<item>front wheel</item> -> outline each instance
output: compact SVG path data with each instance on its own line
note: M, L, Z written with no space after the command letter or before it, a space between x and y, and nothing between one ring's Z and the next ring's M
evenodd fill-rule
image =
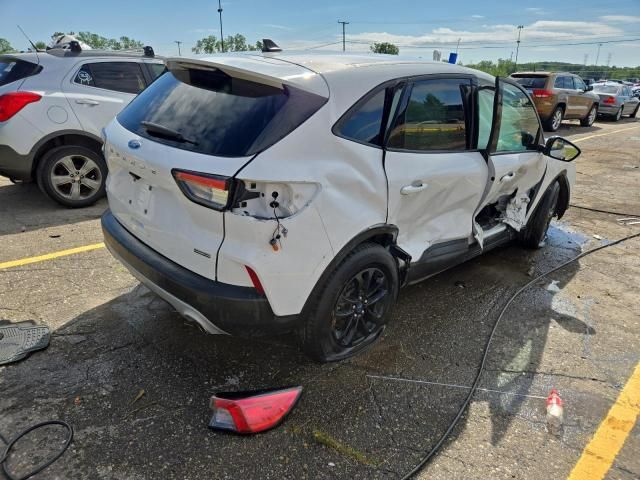
M580 121L582 127L589 127L593 125L597 116L597 107L595 104L591 109L586 117Z
M386 249L379 244L367 243L358 247L346 257L328 278L318 294L313 294L305 311L306 319L303 334L303 341L305 353L317 362L326 362L342 360L354 355L375 342L385 328L398 293L398 273L396 261Z
M556 180L546 191L524 229L520 231L519 240L525 247L537 249L543 246L551 220L556 215L560 189L559 183Z
M101 154L85 147L75 146L62 146L53 149L43 158L38 167L38 183L45 194L55 201L65 206L73 208L85 207L93 204L105 194L105 182L107 175L107 166Z

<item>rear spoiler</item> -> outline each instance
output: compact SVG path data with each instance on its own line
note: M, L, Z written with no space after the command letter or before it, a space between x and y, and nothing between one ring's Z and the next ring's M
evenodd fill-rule
M282 69L292 73L292 69L298 70L294 75L288 75L284 78L259 72L238 66L216 61L212 58L207 60L189 59L180 56L166 59L166 66L169 71L188 69L219 70L232 77L263 84L283 90L285 85L306 91L324 97L329 97L328 87L321 76L312 71L298 65L282 62ZM260 57L256 57L244 59L240 57L229 57L239 63L246 60L260 64ZM273 63L267 67L273 70ZM300 73L301 69L305 73Z

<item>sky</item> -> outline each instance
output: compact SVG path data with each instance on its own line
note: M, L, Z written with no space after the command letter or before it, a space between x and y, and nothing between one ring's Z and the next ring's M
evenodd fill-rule
M611 2L601 0L516 2L480 2L476 0L430 1L380 0L325 0L321 2L301 0L230 0L222 2L224 35L242 33L251 42L270 37L285 50L341 50L342 28L338 20L351 22L346 26L347 51L365 52L373 41L388 41L399 45L401 54L431 59L435 48L442 51L444 59L455 49L459 38L459 60L466 64L501 58L515 58L519 24L523 26L518 61L562 61L603 65L640 66L640 0L618 0ZM74 3L37 0L0 0L0 38L7 38L16 49L25 49L28 44L15 25L20 24L34 42L42 40L48 43L54 31L89 31L108 37L130 36L152 46L158 54L175 56L178 52L176 40L182 41L182 54L188 54L198 39L211 34L219 37L218 0L155 0L151 1L109 0L98 2L89 0Z

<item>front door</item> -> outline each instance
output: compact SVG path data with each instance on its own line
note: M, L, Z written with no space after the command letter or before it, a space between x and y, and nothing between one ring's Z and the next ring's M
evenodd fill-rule
M513 201L524 208L519 212L513 211L508 213L522 216L510 219L509 225L519 230L524 224L531 191L544 177L546 161L538 146L542 141L542 131L535 107L524 89L516 83L498 77L496 81L495 94L493 89L480 89L479 94L480 118L487 116L488 101L488 97L494 97L493 109L494 113L492 133L488 143L488 162L489 172L487 186L478 210L503 200L507 203ZM476 236L478 239L478 229L476 225Z
M408 83L389 132L385 148L384 164L388 182L388 223L397 225L399 229L397 244L411 256L412 262L418 262L425 252L435 244L447 242L465 249L471 240L473 214L484 193L487 177L487 164L480 151L470 151L473 110L470 93L472 85L470 77L451 78L435 77L423 77Z

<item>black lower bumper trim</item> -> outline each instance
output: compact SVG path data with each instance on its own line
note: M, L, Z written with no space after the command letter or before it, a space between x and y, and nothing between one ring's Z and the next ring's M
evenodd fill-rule
M33 159L30 154L25 155L21 155L8 145L0 145L0 175L8 177L13 179L26 181L31 180Z
M295 329L299 316L275 316L266 297L262 296L254 288L231 285L219 282L203 277L169 260L140 241L120 224L108 209L102 216L101 222L106 246L128 265L151 282L201 313L218 328L230 334L240 336L249 336L281 333Z

